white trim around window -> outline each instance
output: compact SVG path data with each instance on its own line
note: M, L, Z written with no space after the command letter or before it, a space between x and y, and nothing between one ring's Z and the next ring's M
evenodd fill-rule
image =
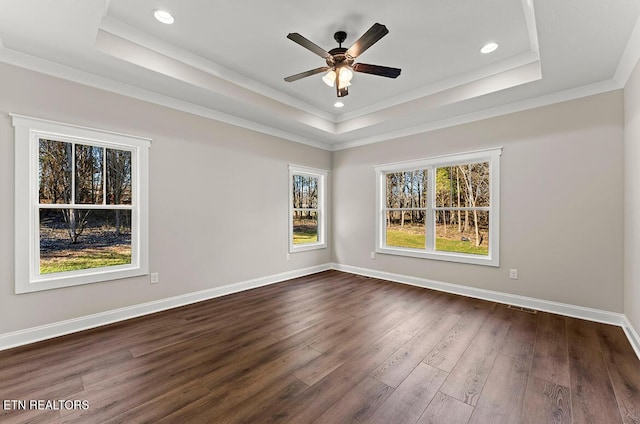
M288 192L289 216L288 225L289 253L327 248L327 234L326 189L328 171L324 170L294 165L289 165ZM295 218L300 215L303 219Z
M384 164L375 167L376 181L376 252L386 254L499 267L500 179L500 160L502 148L491 149L440 156L398 163ZM484 197L484 203L470 207L453 201L448 204L437 203L436 192L448 189L436 185L438 169L455 169L452 167L469 166L481 163L485 171L483 183L489 187L489 194ZM436 248L438 242L445 244L442 238L438 238L436 228L438 216L474 213L482 214L485 218L486 234L476 239L487 244L482 253L473 254L455 251L458 247ZM399 188L389 189L391 179L404 173L419 175L420 182L407 190L421 193L413 197L421 197L418 203L414 198L400 205L394 204L390 198ZM406 216L418 215L424 232L415 231L416 234L402 234L410 241L387 241L387 234L394 235L387 230L391 225L390 213L397 217L400 214L404 226ZM467 236L461 240L473 243ZM459 237L452 242L457 243L461 238ZM451 193L456 191L452 184Z
M148 176L150 139L13 114L11 116L15 131L15 293L19 294L144 275L148 273ZM130 243L130 259L114 265L94 265L80 269L42 272L41 263L42 210L54 216L59 210L68 217L70 213L81 209L86 212L85 216L98 213L117 216L117 222L126 220ZM95 184L95 200L91 202L76 197L76 183L66 182L64 199L56 201L42 201L41 146L42 142L64 144L69 154L68 163L72 165L66 175L72 176L70 181L75 181L76 148L98 152L101 156L97 166L86 173L93 182L93 174L98 175L101 182ZM107 196L107 180L115 181L115 171L108 169L106 163L111 163L108 158L125 157L128 181L126 185L126 200L118 202Z

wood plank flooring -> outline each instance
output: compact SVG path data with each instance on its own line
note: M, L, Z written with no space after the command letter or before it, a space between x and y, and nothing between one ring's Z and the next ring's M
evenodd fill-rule
M640 362L620 328L540 312L533 315L498 304L335 271L329 271L10 350L0 353L0 421L4 423L291 423L374 423L413 424L584 423L589 424L640 423ZM88 401L88 409L68 409L65 405L23 410L17 401L66 400Z

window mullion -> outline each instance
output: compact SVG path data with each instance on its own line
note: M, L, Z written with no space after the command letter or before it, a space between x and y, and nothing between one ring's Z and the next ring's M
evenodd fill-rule
M102 175L102 204L105 205L107 204L106 200L107 196L107 186L106 182L107 178L107 165L106 167L107 159L107 154L106 149L107 148L103 147L103 161L102 166L103 164Z
M76 143L72 143L71 166L71 197L69 203L71 205L75 204L76 194L75 192L76 188L75 180L76 176Z
M430 167L426 169L428 173L427 180L427 203L425 229L426 233L425 242L425 250L430 252L435 250L435 213L434 209L435 203L435 167Z
M107 205L93 204L37 204L39 209L81 209L88 210L134 210L135 208L131 205L115 205L111 204Z

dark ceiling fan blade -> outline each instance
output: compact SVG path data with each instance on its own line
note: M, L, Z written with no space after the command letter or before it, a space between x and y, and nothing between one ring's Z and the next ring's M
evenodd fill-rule
M392 78L396 78L401 74L401 69L383 66L366 64L362 63L358 63L353 65L353 70L357 72L366 73L385 77Z
M318 55L326 59L332 56L329 53L314 43L309 40L298 33L289 33L286 37L293 41L305 48Z
M354 58L358 57L360 55L383 37L389 32L387 28L383 24L376 23L363 35L347 50L346 54L347 54Z
M317 68L310 70L297 74L284 78L284 80L288 82L292 82L303 78L330 70L332 68L330 68L326 66L324 67Z

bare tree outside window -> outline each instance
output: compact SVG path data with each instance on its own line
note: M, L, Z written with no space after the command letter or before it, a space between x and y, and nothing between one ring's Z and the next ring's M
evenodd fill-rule
M388 246L415 248L425 249L426 229L425 225L427 201L427 185L428 171L424 169L415 170L390 173L386 174L387 197L386 222L387 220L386 241Z
M489 251L490 170L490 162L479 162L437 167L430 169L414 169L384 173L385 186L384 190L385 198L384 218L385 222L385 246L413 249L428 249L427 241L431 233L434 241L433 250L487 256ZM428 193L429 175L433 175L435 180L432 185L435 193ZM427 218L429 213L433 214L430 223Z
M292 207L293 219L293 244L305 244L318 242L318 195L319 185L317 177L301 175L293 175L292 180L292 199L293 203Z
M489 222L490 192L490 183L489 162L476 163L436 168L436 250L484 255L488 255L489 237Z
M126 264L131 264L131 152L98 146L47 139L39 139L39 204L40 274L45 274Z

